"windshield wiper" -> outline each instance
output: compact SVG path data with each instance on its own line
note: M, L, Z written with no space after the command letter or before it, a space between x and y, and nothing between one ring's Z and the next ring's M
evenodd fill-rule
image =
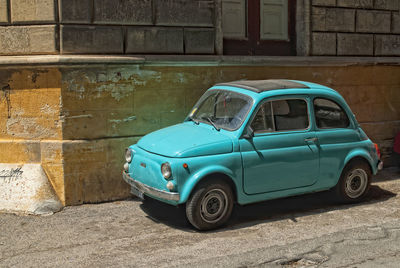
M209 116L205 116L201 118L208 120L206 121L210 122L211 125L218 131L220 131L220 128L216 126L216 125Z
M195 120L192 116L189 116L188 119L189 121L193 121L195 124L199 125L199 122Z

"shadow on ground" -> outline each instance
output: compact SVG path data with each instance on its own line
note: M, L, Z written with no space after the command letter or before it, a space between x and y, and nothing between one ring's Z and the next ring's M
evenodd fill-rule
M343 209L360 205L367 203L373 203L387 200L397 195L376 185L372 185L368 195L363 202L355 204L339 204L332 196L331 192L323 192L273 200L243 206L235 205L232 216L227 226L212 232L220 232L220 231L244 228L262 223L288 219L296 223L296 219L304 216L329 212L330 211ZM186 220L184 207L176 207L168 205L153 199L147 198L141 205L142 210L147 214L149 218L158 223L165 224L172 227L191 232L196 230Z
M388 167L378 172L378 174L373 176L372 181L372 182L376 182L389 181L396 180L400 179L400 167Z

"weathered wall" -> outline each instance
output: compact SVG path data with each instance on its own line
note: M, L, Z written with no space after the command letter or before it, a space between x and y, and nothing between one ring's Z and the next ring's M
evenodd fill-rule
M124 161L124 148L135 142L146 133L182 121L194 103L208 87L217 82L246 79L289 78L316 82L335 88L345 97L362 126L371 139L378 143L386 157L390 154L394 136L400 129L400 66L371 65L359 66L276 66L232 64L221 65L217 62L194 64L189 62L161 63L153 63L100 66L68 66L53 68L36 68L32 70L12 70L1 72L0 83L4 89L0 93L0 152L7 152L0 155L0 163L27 162L41 163L62 201L67 205L110 200L129 196L129 188L121 178L121 172ZM9 88L3 86L9 84Z
M63 54L222 54L221 0L0 0L0 55ZM297 0L297 55L356 56L400 56L400 0Z
M215 1L191 0L66 0L0 0L0 55L57 54L159 54L214 54L215 31L214 20Z
M66 195L71 198L67 203L94 202L127 194L127 186L121 179L120 171L123 163L123 148L129 144L137 141L139 137L151 131L182 121L194 103L208 87L217 82L241 79L289 78L316 82L333 87L343 94L370 138L379 143L385 156L390 153L394 135L400 128L400 67L388 66L310 67L225 66L184 66L156 66L152 65L118 66L106 68L62 68L62 89L64 122L63 127L64 139L75 140L64 144Z
M61 74L57 68L14 69L10 68L5 69L1 68L0 74L0 163L41 163L46 173L58 195L61 201L64 202L64 185L62 147L62 121L60 117L61 109Z
M400 0L312 0L311 15L311 55L366 56L400 56Z

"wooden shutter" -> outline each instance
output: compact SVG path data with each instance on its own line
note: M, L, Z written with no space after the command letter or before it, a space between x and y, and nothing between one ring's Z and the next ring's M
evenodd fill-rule
M224 38L235 39L245 39L247 35L247 30L246 32L247 25L246 20L247 22L246 15L246 0L222 0L222 13L223 21L222 19L223 36Z
M288 40L288 0L260 0L260 40Z

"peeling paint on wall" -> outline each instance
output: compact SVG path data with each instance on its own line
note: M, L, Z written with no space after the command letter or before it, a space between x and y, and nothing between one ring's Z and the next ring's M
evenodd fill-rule
M57 137L57 133L51 128L46 128L39 124L38 123L38 119L34 118L22 118L14 117L8 119L6 126L8 134L17 138L27 138L32 139L43 137Z

